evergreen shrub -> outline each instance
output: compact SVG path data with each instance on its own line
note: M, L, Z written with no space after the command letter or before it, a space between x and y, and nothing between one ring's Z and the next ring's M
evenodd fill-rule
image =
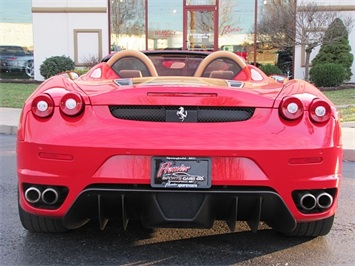
M55 56L47 58L41 65L40 68L40 74L47 79L48 78L56 75L63 72L68 71L74 70L75 66L75 64L73 60L69 57L67 57L63 55L64 56Z
M282 71L276 66L271 64L266 64L264 65L260 65L259 67L265 74L269 76L270 75L275 74L282 75Z
M331 63L325 63L323 64L318 64L312 67L310 71L310 80L315 86L320 87L334 87L338 86L342 84L345 78L346 72L343 66L339 64Z
M345 71L345 75L344 80L350 80L352 75L351 68L354 58L353 54L351 52L351 47L349 43L348 32L346 27L341 19L337 18L330 25L326 31L324 36L323 43L317 55L312 61L312 66L315 66L319 64L332 63L338 64L343 66Z

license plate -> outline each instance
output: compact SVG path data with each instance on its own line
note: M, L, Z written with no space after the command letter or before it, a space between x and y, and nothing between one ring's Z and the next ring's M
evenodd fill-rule
M211 159L203 157L152 157L152 170L151 185L152 187L167 188L211 188Z

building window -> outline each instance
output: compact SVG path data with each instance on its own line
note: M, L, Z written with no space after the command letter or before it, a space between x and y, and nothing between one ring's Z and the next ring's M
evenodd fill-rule
M183 33L183 0L175 0L165 1L163 5L161 0L148 0L148 50L175 49L182 49Z
M263 0L244 1L240 0L172 0L167 1L155 0L110 0L110 27L111 51L117 51L126 49L145 50L174 50L178 49L211 51L222 50L233 52L245 59L248 63L253 63L255 54L256 65L265 64L278 64L277 47L271 47L263 42L259 41L254 45L255 20L261 22L262 14L266 13L267 9L277 3Z
M218 0L186 0L186 5L216 5L216 1Z
M111 47L111 51L118 51L124 49L132 49L145 50L145 0L110 0L110 15Z
M100 58L102 58L102 29L74 29L74 60L76 66L89 66L99 61Z

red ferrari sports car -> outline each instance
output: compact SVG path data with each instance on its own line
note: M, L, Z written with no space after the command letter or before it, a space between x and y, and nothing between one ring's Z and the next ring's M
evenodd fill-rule
M235 230L237 221L245 221L254 233L262 222L284 235L313 237L327 234L331 229L336 211L341 178L342 152L341 131L335 106L316 88L303 80L278 80L268 77L256 67L247 64L238 56L230 52L148 51L144 52L125 50L112 55L92 68L87 74L75 78L71 73L60 74L43 82L25 103L19 125L17 140L17 164L20 220L27 230L37 232L59 232L79 228L92 219L103 230L110 219L118 219L125 230L131 220L140 220L143 226L150 228L166 227L197 228L211 228L216 220L224 220L231 230Z

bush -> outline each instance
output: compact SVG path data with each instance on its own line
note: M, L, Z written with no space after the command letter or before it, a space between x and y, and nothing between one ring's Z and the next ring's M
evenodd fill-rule
M83 59L84 62L83 63L85 67L90 68L94 66L99 63L100 63L100 60L98 56L96 55L90 55L92 54L89 55Z
M312 65L315 66L318 64L333 63L338 64L343 66L345 71L345 76L344 80L350 80L351 76L352 76L351 67L353 63L354 57L351 52L351 48L348 37L348 32L346 27L341 19L337 18L331 23L325 33L322 46L321 47L318 54L316 56L312 61Z
M74 71L79 74L79 76L87 73L90 69L91 68L75 68L75 70Z
M276 66L271 64L266 64L264 65L260 65L259 67L265 74L269 76L270 75L275 74L282 75L282 71Z
M48 78L56 75L63 72L68 71L74 70L75 66L75 65L74 61L69 57L65 57L64 55L62 56L55 56L48 58L41 64L40 69L40 74L47 79Z
M323 64L318 64L312 67L310 71L310 81L314 83L315 86L320 87L333 87L338 86L342 84L345 78L345 74L346 74L344 67L342 65L333 63L325 63Z

